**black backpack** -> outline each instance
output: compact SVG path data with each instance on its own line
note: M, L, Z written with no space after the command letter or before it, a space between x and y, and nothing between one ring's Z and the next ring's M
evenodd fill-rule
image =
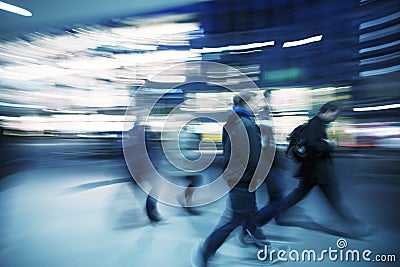
M307 148L305 145L306 139L305 131L304 131L307 125L307 123L306 123L296 127L292 132L288 135L287 140L289 144L286 150L286 156L291 159L294 159L300 162L304 160L304 159L308 157L308 153Z

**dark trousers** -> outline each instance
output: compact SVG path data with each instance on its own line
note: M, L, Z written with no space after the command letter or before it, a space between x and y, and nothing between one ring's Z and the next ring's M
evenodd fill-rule
M248 185L244 186L238 185L231 190L229 194L229 198L227 200L227 205L225 210L217 226L214 230L206 239L203 244L202 249L205 258L207 259L215 254L218 249L224 242L234 229L248 222L251 224L250 222L254 221L254 217L256 214L257 210L255 192L248 192Z
M265 182L266 184L267 190L269 197L269 203L271 204L275 204L275 205L281 201L284 197L284 191L283 176L280 169L273 167L272 167L269 173Z
M272 167L269 172L267 177L264 183L265 183L269 197L269 201L267 205L268 209L272 217L279 212L279 208L281 204L284 197L284 191L283 176L280 168ZM254 234L253 230L257 227L256 216L252 222L248 220L244 223L243 228L248 230Z
M330 183L325 183L311 182L310 179L302 178L299 183L298 187L282 200L278 207L269 205L263 208L258 212L257 219L257 225L260 226L264 225L267 223L279 213L284 211L293 206L303 199L311 190L315 186L319 186L329 202L346 223L351 224L351 225L358 222L358 220L344 202L344 200L336 182L332 179L327 179ZM334 174L327 174L327 176L331 176Z

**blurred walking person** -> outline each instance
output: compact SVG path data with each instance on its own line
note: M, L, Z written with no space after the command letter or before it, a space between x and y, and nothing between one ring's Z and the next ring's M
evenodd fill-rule
M276 212L278 212L279 205L284 196L284 191L285 189L283 180L284 178L283 171L285 164L281 152L276 147L274 135L272 117L270 107L270 99L271 91L267 90L263 92L264 97L264 101L261 101L261 109L257 117L257 120L261 135L261 145L262 145L260 157L260 164L257 171L261 174L258 178L265 183L268 195L268 206ZM258 246L263 245L267 237L265 235L260 227L257 227L254 232L246 223L243 227L243 231L239 232L238 239L239 243L244 246L252 244ZM263 175L267 175L266 179ZM253 222L249 224L256 224ZM257 186L261 186L258 183Z
M163 218L159 212L157 207L158 203L157 198L160 189L155 186L156 173L151 161L152 153L155 154L153 148L146 137L146 127L144 122L139 115L132 129L129 130L124 145L124 153L129 169L137 184L146 185L149 193L147 195L145 205L145 210L148 217L151 222L159 222L163 220Z
M259 127L256 125L254 112L259 110L257 95L255 93L247 91L241 91L237 103L223 128L223 157L224 155L223 176L231 189L225 210L218 224L214 230L204 241L192 256L192 265L197 266L207 266L210 260L232 232L232 231L245 223L250 231L255 231L256 226L252 224L254 217L257 213L257 209L255 191L250 192L249 187L260 158L261 150L261 139Z
M333 162L331 157L331 153L334 149L334 144L328 140L326 131L327 125L338 118L340 111L337 105L332 102L328 102L321 107L318 114L310 120L304 130L305 144L308 152L307 156L302 163L300 171L300 175L301 179L298 186L287 196L282 200L277 213L277 210L268 206L261 209L258 215L258 225L261 226L267 223L275 216L291 207L303 199L315 186L319 186L326 197L335 210L347 224L350 229L350 236L357 238L366 236L370 234L370 230L366 228L365 224L360 221L347 206L339 189L338 182L335 175Z
M199 160L202 155L199 149L201 139L200 135L194 132L194 128L196 122L191 115L183 113L177 113L171 115L163 132L162 139L164 153L168 155L166 159L161 164L160 172L164 174L174 183L182 183L185 188L183 194L176 196L178 202L189 215L199 215L202 213L194 206L193 196L197 187L202 186L203 176L200 172L196 170L198 166L197 160Z

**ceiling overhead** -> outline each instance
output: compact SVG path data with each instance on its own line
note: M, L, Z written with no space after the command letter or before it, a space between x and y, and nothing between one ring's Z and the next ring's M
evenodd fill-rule
M32 17L26 17L2 10L0 10L0 39L7 39L21 35L21 34L53 28L62 28L70 26L77 23L92 23L121 17L138 15L158 11L174 8L200 2L202 0L149 0L145 1L133 0L71 0L65 1L43 0L3 0L3 2L23 8L33 13Z

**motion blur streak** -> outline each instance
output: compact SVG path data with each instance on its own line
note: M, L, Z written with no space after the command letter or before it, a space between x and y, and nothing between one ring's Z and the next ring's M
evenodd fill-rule
M307 121L316 114L323 103L334 100L340 107L340 117L327 128L328 137L336 146L332 158L346 203L373 229L373 235L362 240L349 240L352 249L365 249L399 257L400 146L399 5L397 1L352 0L338 1L229 0L202 1L192 0L175 9L159 10L141 15L99 19L95 21L59 24L10 37L10 32L0 34L0 251L2 266L99 266L157 266L188 267L193 246L212 231L225 205L226 197L198 208L204 213L190 217L179 208L159 203L159 211L169 221L151 225L143 209L146 195L134 182L126 165L122 147L122 135L128 133L125 124L132 125L139 120L141 105L157 100L144 125L149 156L157 169L168 176L168 181L184 188L188 184L165 167L166 155L161 152L161 139L166 118L175 108L198 119L183 127L202 145L191 145L189 152L201 152L206 157L215 156L208 166L198 170L205 186L220 176L222 163L222 129L233 106L235 92L245 81L239 72L256 84L260 92L270 90L270 111L274 120L273 130L277 151L276 155L283 163L286 194L299 183L294 177L298 166L285 156L288 134L297 126ZM314 189L305 201L288 211L288 217L296 219L286 223L299 227L286 227L271 221L263 230L272 241L288 242L295 249L325 249L337 238L330 235L344 236L348 231L336 218L319 191ZM257 259L257 249L252 247L239 248L235 238L230 238L215 259L218 266L242 266ZM44 7L40 4L55 1L24 1L35 16L23 17L1 11L2 30L3 17L20 19L27 26ZM269 200L266 188L260 185L257 198L259 206ZM215 68L198 68L188 62L220 62ZM286 48L284 44L315 36L314 41ZM167 75L156 75L177 65L187 66ZM142 85L147 85L140 98L132 98ZM208 195L193 195L194 199L205 199L216 192L209 190ZM126 116L127 110L132 108L134 116ZM108 1L96 1L99 7ZM317 266L312 262L307 262L304 266ZM186 85L170 88L179 82ZM111 2L117 6L124 0ZM199 82L198 77L207 77Z

